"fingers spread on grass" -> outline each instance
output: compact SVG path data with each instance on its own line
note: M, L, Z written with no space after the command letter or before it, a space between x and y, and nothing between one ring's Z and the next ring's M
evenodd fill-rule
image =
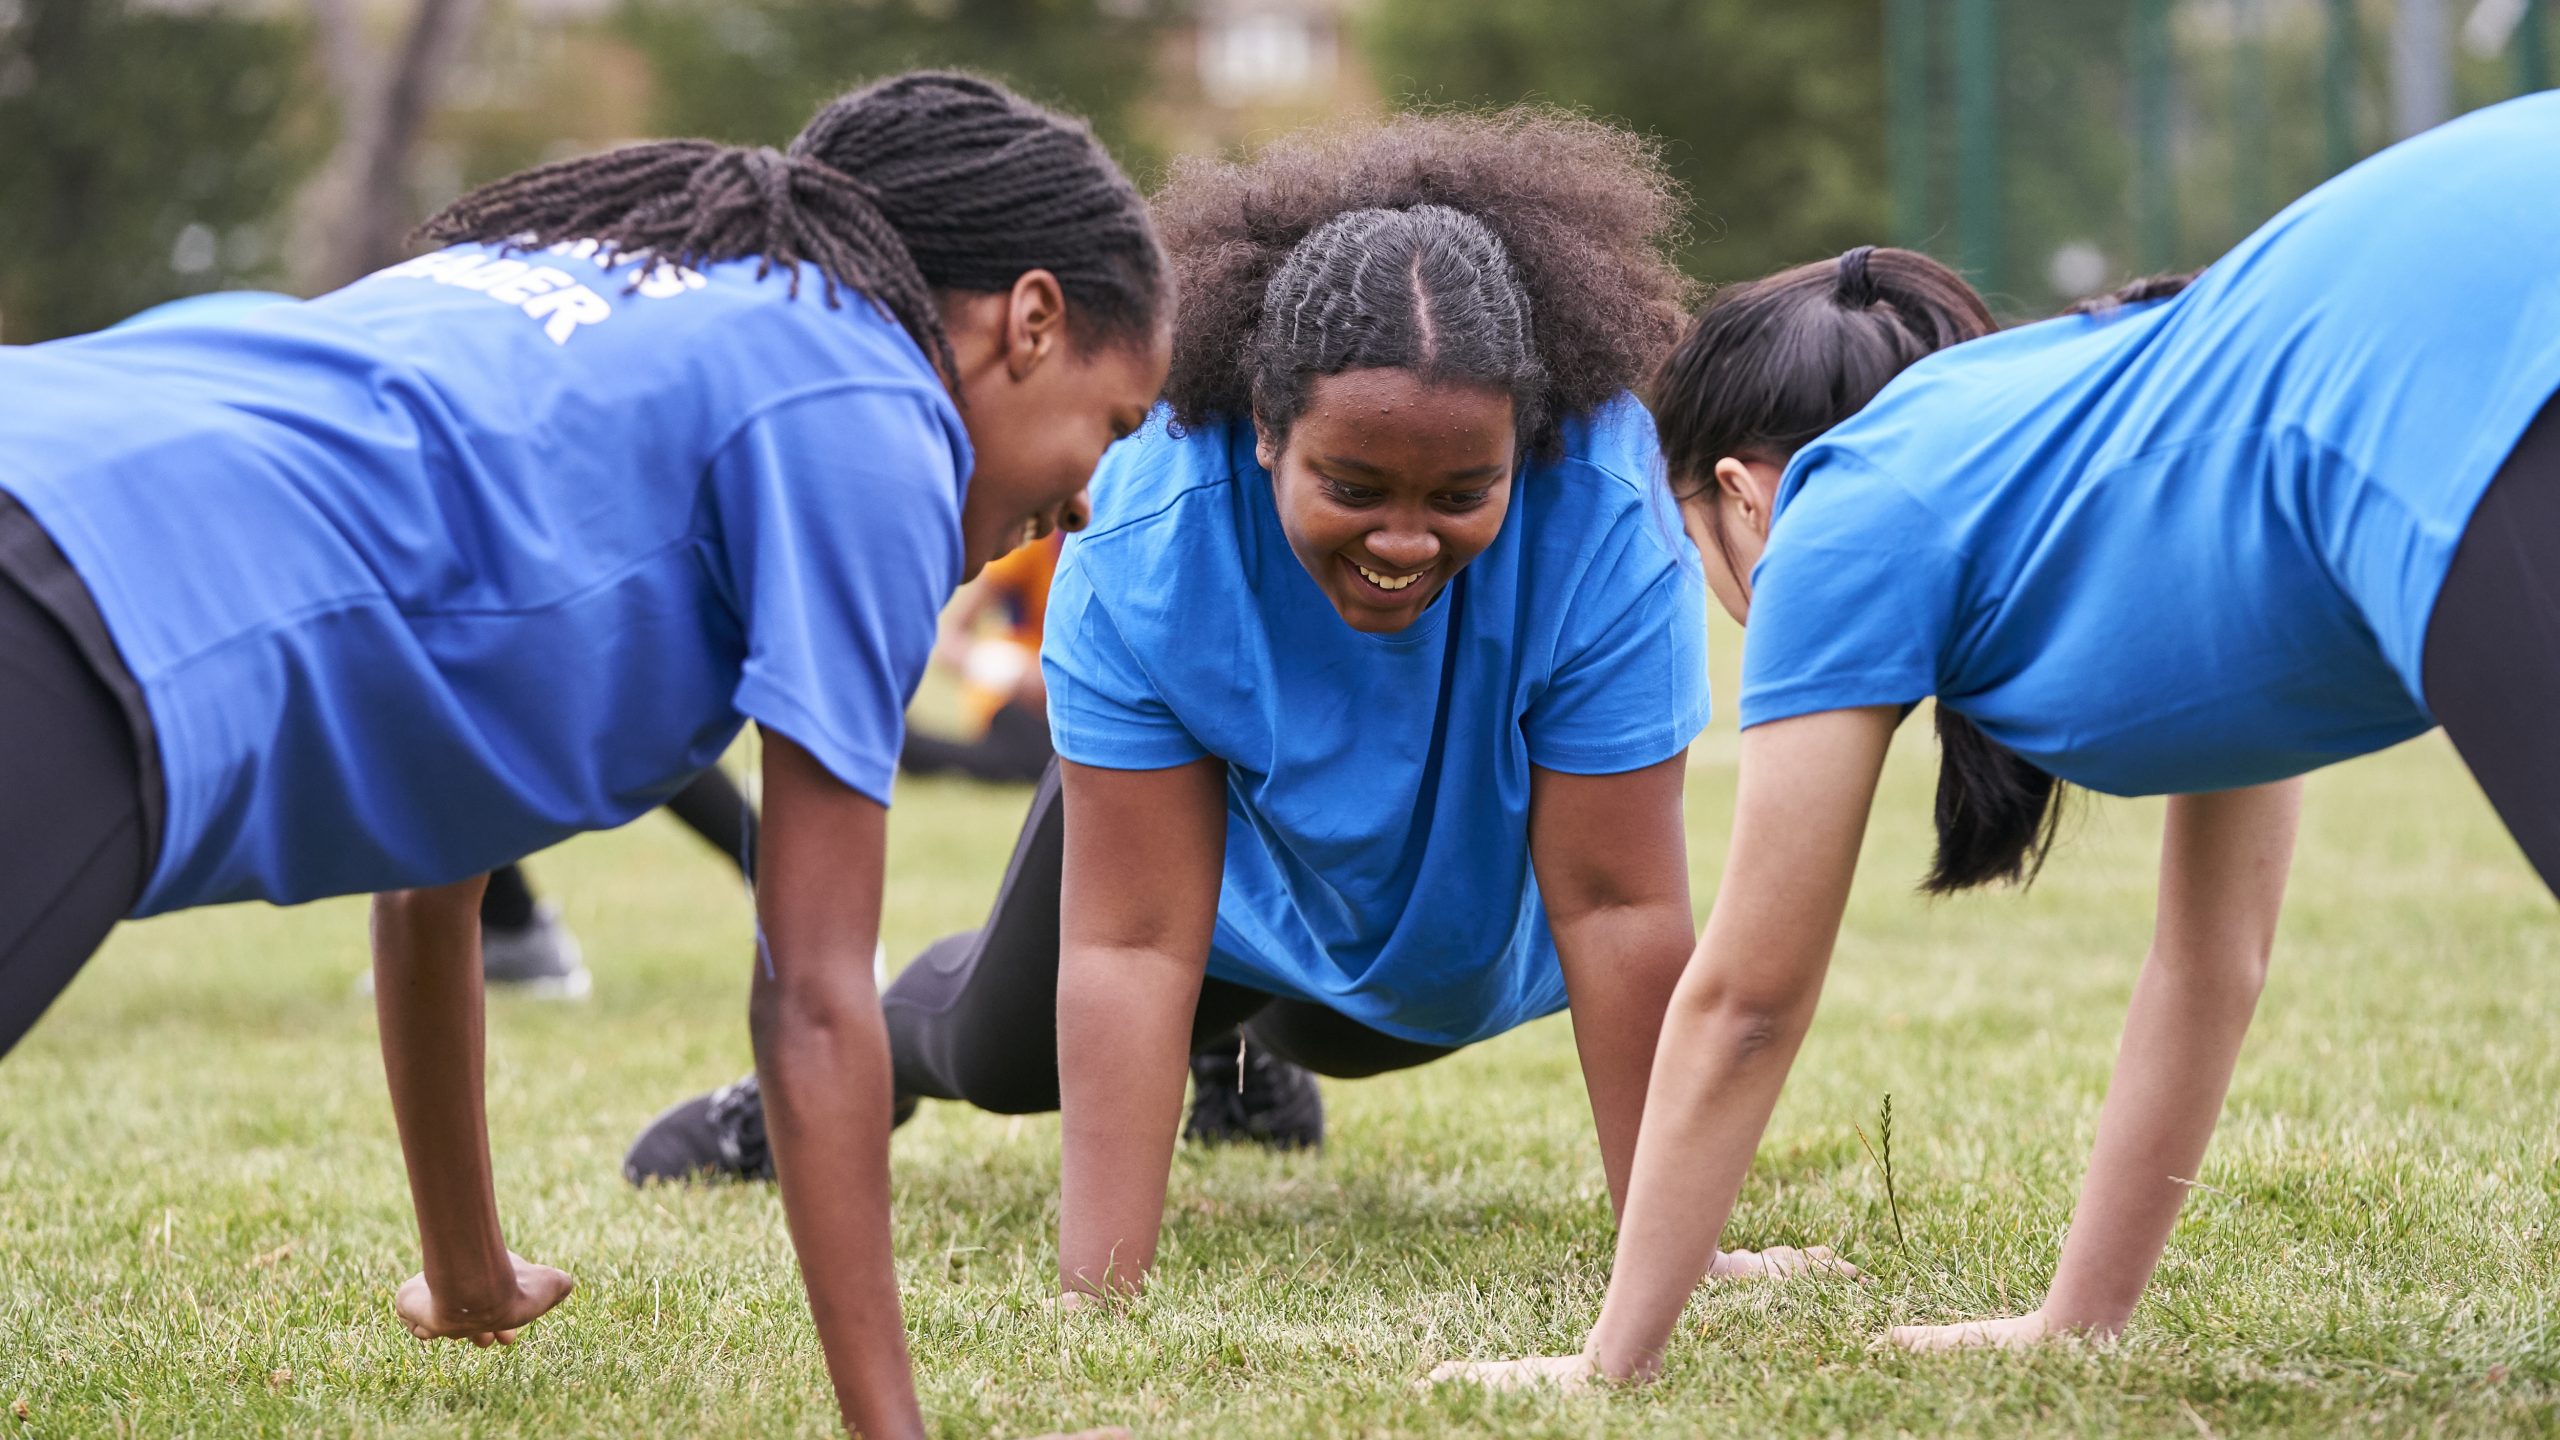
M2037 1313L2014 1317L1941 1325L1911 1325L1892 1327L1885 1337L1887 1343L1922 1354L1964 1349L1983 1348L2015 1349L2029 1347L2052 1337L2054 1333Z
M1710 1279L1782 1279L1814 1274L1864 1281L1865 1275L1826 1245L1805 1249L1789 1246L1778 1246L1759 1251L1741 1250L1719 1253L1710 1270Z
M1568 1392L1577 1391L1588 1385L1593 1374L1589 1361L1581 1354L1565 1356L1532 1357L1503 1361L1449 1361L1436 1366L1429 1374L1426 1384L1469 1383L1496 1390L1522 1390L1552 1385Z

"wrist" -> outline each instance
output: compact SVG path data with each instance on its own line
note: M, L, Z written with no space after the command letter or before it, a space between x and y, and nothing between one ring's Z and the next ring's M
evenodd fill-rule
M2034 1321L2040 1334L2048 1335L2072 1335L2099 1340L2113 1339L2130 1321L2130 1311L2120 1312L2111 1308L2058 1306L2050 1298L2024 1318Z
M1614 1334L1606 1310L1588 1337L1582 1353L1585 1364L1593 1374L1614 1381L1641 1383L1653 1379L1660 1371L1663 1345L1659 1344L1648 1346Z
M493 1257L479 1256L463 1261L430 1255L422 1267L430 1292L435 1296L438 1309L456 1318L501 1314L522 1297L523 1292L513 1259L502 1243L497 1246Z

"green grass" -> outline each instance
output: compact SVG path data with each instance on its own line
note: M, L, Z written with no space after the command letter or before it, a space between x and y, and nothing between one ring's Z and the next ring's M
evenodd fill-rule
M1743 1196L1732 1240L1837 1244L1874 1282L1715 1287L1696 1300L1660 1385L1581 1398L1416 1392L1431 1361L1572 1349L1598 1309L1612 1234L1566 1023L1558 1017L1411 1074L1327 1086L1333 1142L1319 1158L1184 1152L1174 1168L1164 1257L1149 1296L1125 1312L1060 1322L1050 1309L1057 1126L932 1105L896 1139L897 1244L926 1410L938 1435L962 1437L1113 1421L1147 1436L2560 1433L2560 918L2439 738L2318 776L2274 975L2221 1131L2150 1298L2118 1345L1923 1359L1867 1349L1887 1323L1983 1315L2033 1304L2054 1261L2149 923L2158 805L2094 802L2035 891L1931 905L1916 899L1933 765L1913 725L1890 770L1824 1009ZM232 909L128 926L0 1072L0 1408L7 1435L826 1435L833 1412L775 1199L761 1187L639 1194L617 1178L620 1147L662 1104L744 1070L748 915L733 882L663 818L544 855L535 872L585 938L599 991L584 1007L496 1001L490 1098L502 1203L517 1248L575 1272L581 1291L510 1352L418 1346L387 1315L415 1248L367 1007L349 989L364 960L361 905ZM1012 837L1020 793L914 783L897 810L888 941L893 956L978 918ZM1726 720L1695 751L1690 804L1698 905L1711 897L1725 838L1735 740ZM1859 1135L1891 1092L1905 1250Z

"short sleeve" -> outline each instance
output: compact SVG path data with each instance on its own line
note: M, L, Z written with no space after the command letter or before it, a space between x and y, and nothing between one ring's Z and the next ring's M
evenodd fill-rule
M1778 512L1766 551L1753 573L1739 712L1742 727L1825 711L1917 701L1937 693L1940 664L1957 622L1964 568L1938 517L1895 482L1842 455L1788 478L1798 491Z
M1210 753L1189 733L1160 694L1092 588L1085 567L1078 564L1078 543L1071 541L1052 588L1042 655L1053 741L1060 756L1077 763L1111 769L1138 770L1166 769L1206 757Z
M1558 638L1559 665L1522 720L1530 761L1544 769L1579 774L1614 774L1653 765L1684 751L1704 727L1710 715L1703 580L1697 569L1634 534L1645 518L1639 511L1626 522L1628 540L1590 566ZM1642 586L1630 597L1623 576ZM1637 554L1652 560L1650 566L1632 563Z
M932 651L939 610L956 584L962 564L957 451L943 407L918 390L865 387L794 399L762 412L739 430L711 461L709 479L731 586L745 630L747 655L733 703L741 713L792 738L844 783L885 805L889 803L907 707Z

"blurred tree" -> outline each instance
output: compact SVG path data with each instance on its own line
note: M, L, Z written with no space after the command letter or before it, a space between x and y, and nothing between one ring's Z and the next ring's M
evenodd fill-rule
M1877 0L1563 0L1376 0L1362 28L1377 81L1399 104L1501 104L1527 99L1564 104L1628 124L1664 140L1667 160L1693 196L1697 227L1684 262L1703 279L1734 280L1886 237L1891 217L1885 167L1882 21Z
M100 327L151 304L210 289L274 283L277 273L276 216L316 156L315 133L292 105L303 48L297 26L217 9L148 8L122 0L0 0L0 260L0 339L28 343Z
M355 0L310 0L319 39L319 53L338 104L340 137L326 165L302 198L296 229L295 278L307 293L335 289L408 255L407 235L420 217L412 175L420 139L449 73L462 54L481 8L480 0L409 0L397 43L384 51L368 43Z
M652 128L663 134L696 135L738 143L781 144L827 99L868 79L914 67L959 67L987 74L1040 101L1085 117L1124 164L1139 169L1159 158L1142 136L1139 111L1154 89L1167 0L711 0L627 0L621 27L648 56L656 85Z

